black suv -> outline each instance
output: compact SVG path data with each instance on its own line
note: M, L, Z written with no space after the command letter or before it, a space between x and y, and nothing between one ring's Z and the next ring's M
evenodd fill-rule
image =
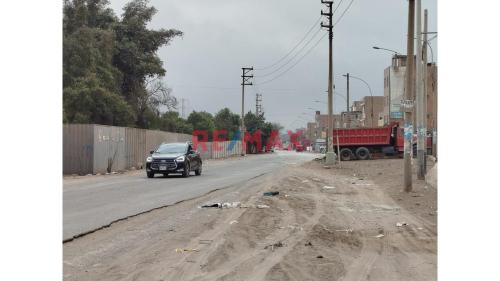
M202 160L199 152L193 150L190 142L185 143L162 143L155 151L151 151L151 156L147 157L146 162L146 170L148 178L153 178L155 174L162 174L166 176L170 173L181 173L183 177L189 177L191 171L195 171L195 175L201 175L202 171Z

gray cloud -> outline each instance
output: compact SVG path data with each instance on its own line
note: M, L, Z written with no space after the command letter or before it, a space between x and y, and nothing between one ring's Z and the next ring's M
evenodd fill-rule
M241 66L263 67L273 63L284 55L298 42L319 16L323 6L319 0L275 0L271 1L201 0L166 1L152 0L151 4L159 10L151 24L152 28L174 28L184 31L184 37L176 39L158 52L167 70L166 81L173 89L175 97L187 99L188 110L204 110L214 113L225 106L239 114L241 110ZM375 45L397 50L404 54L406 50L407 10L407 0L355 0L350 9L334 29L334 79L338 92L345 94L345 79L341 75L347 72L365 79L371 86L375 95L383 95L383 71L390 63L391 53L371 49ZM326 112L326 105L312 102L315 100L326 100L328 44L326 37L314 50L290 71L273 82L263 85L258 83L274 76L254 79L256 86L246 88L245 109L255 111L255 92L262 93L264 109L268 120L278 122L291 130L290 124L303 112L312 113L308 106ZM437 3L431 0L422 0L422 9L429 9L429 31L436 31ZM370 94L365 85L354 80L351 83L351 101ZM110 2L117 14L121 15L121 9L127 1L117 0ZM341 98L334 98L335 112L345 110L345 101ZM350 1L344 0L334 17L338 17ZM434 51L434 59L437 60L437 38L431 44ZM306 121L300 118L291 127L305 126ZM255 71L255 75L262 75L268 71ZM323 35L327 31L321 31L318 36Z

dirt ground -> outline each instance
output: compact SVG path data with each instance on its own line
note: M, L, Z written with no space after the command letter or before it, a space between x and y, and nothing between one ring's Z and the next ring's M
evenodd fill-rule
M204 196L117 223L108 228L64 244L63 264L64 280L316 280L437 280L437 189L414 178L413 193L402 192L402 159L383 159L378 160L344 162L340 168L324 169L319 162L310 162L300 166L290 165L282 168L280 172L259 177L240 185L213 192ZM243 203L239 208L199 208L203 204L236 201ZM280 191L278 196L262 196L266 191ZM270 208L255 208L260 204Z

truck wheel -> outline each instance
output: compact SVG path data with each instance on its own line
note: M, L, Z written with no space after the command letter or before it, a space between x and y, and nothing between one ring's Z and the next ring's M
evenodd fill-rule
M357 147L355 154L356 152L356 157L360 160L366 160L370 158L370 154L368 149L365 147L359 147L358 149Z
M353 155L352 151L348 148L344 148L340 150L340 157L341 161L349 161L353 159L354 158Z

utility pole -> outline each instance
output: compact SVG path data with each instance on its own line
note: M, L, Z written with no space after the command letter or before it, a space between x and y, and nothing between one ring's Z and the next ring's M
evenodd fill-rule
M424 125L425 119L423 110L424 104L424 86L422 58L422 25L421 0L416 0L416 30L417 34L416 67L416 105L417 117L416 115L417 123L417 163L418 161L417 170L417 178L422 181L425 177L424 165L425 157L425 152L423 146L425 142L425 138L426 134Z
M424 11L424 31L422 47L423 49L422 53L423 65L423 103L422 107L423 123L423 129L422 129L424 133L422 145L424 154L423 159L423 163L422 165L424 178L425 180L425 175L427 171L426 161L427 159L427 129L428 131L427 124L428 126L427 109L428 77L427 68L427 51L428 43L427 39L428 25L428 12L426 8Z
M346 111L349 112L349 73L346 74L347 82L347 94L346 98L347 104Z
M256 116L262 116L263 112L261 111L263 111L262 106L262 94L256 93Z
M321 0L321 3L326 5L328 12L321 11L321 16L326 16L328 20L328 24L321 23L321 28L327 28L329 33L329 65L328 88L328 120L327 143L327 151L326 156L325 165L329 166L334 164L334 157L335 157L333 145L333 52L332 48L333 34L333 25L332 21L333 15L332 7L333 5L333 1L327 1Z
M404 190L409 193L412 189L412 171L411 160L412 150L413 128L413 90L414 80L413 76L414 68L414 34L415 12L415 0L408 0L409 5L408 16L407 46L407 60L405 80L405 99L402 108L404 111Z
M242 103L241 116L240 135L242 151L241 149L241 156L244 156L246 152L246 147L244 139L245 135L244 114L244 94L245 86L248 85L252 85L252 82L250 82L250 78L253 78L253 75L248 75L249 71L253 71L253 67L243 67L242 70L242 84L241 82L242 88L242 100L241 105Z

